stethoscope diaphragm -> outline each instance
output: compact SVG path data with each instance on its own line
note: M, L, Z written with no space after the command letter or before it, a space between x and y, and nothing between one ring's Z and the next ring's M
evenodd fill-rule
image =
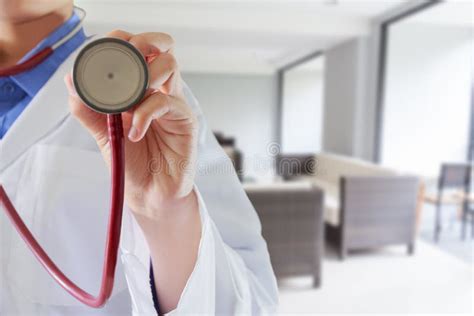
M127 111L139 102L145 94L148 86L148 73L146 61L141 53L131 44L123 40L115 38L101 38L90 43L83 48L78 55L75 62L73 72L73 80L75 88L79 96L87 106L98 112L110 114L115 113L119 113Z

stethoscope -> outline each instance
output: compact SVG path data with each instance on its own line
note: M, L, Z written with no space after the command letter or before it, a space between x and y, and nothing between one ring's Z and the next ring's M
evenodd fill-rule
M2 186L0 184L0 204L4 205L6 213L15 228L38 260L51 276L68 292L79 301L91 307L98 308L104 305L110 297L113 287L119 246L124 198L124 168L125 164L123 131L121 113L130 109L143 98L148 87L148 73L146 60L138 50L126 41L114 38L101 38L86 45L80 52L75 61L73 71L73 80L76 91L84 103L93 110L107 115L109 141L111 145L111 191L110 212L106 242L101 284L98 295L94 296L81 289L62 272L46 253L25 224L13 205ZM53 45L48 47L21 63L0 71L0 76L9 76L26 71L38 65L55 50L80 31L85 15L85 10L79 9L82 14L80 21L73 30Z

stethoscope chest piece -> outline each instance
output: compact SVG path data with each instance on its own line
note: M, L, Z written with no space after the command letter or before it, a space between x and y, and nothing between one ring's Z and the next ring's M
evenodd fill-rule
M81 50L75 62L73 72L73 80L76 91L85 104L94 110L98 112L110 114L113 113L120 113L128 110L139 102L145 94L148 86L148 72L146 62L142 55L137 49L127 42L116 38L101 38L90 43Z

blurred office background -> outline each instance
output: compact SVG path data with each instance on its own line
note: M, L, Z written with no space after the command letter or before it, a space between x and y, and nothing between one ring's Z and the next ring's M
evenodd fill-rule
M104 33L119 27L131 32L158 31L170 33L176 39L176 54L185 80L200 102L210 127L234 163L245 190L259 214L274 268L279 280L282 314L301 313L473 313L474 192L472 163L474 151L473 20L473 3L468 0L428 1L408 0L207 0L126 0L83 0L76 3L88 11L85 28L91 33Z

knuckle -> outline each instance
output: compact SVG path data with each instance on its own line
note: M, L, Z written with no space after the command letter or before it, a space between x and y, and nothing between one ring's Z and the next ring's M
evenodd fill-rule
M114 29L114 30L108 33L107 35L110 36L125 36L129 34L129 33L123 30L119 29Z
M146 52L147 46L148 46L146 42L145 42L139 37L132 37L129 41L130 45L131 44L141 52Z
M146 106L137 109L136 113L135 113L137 121L144 122L151 118L155 115L156 111L167 106L168 106L168 100L166 95L156 92L158 93L155 93L150 96Z
M143 128L147 121L148 115L144 112L140 112L142 113L136 113L135 117L134 118L134 124L136 124L139 128Z
M161 33L161 35L164 39L165 41L169 43L170 47L174 47L175 43L175 42L174 38L170 35L166 33Z
M156 105L167 105L169 102L169 96L160 92L157 92L152 95L153 97L153 101L154 101Z
M166 64L166 68L167 68L170 70L175 70L178 68L178 64L176 59L173 55L168 53L168 54L163 55L164 60Z
M150 115L151 115L152 111L153 110L149 107L145 106L146 107L138 107L134 114L134 121L138 123L139 124L144 124L147 120Z
M170 57L169 58L170 65L172 68L173 69L177 69L178 67L178 63L174 55L169 54Z
M145 121L153 114L154 110L154 106L147 106L149 107L144 107L142 111L139 114L140 118Z

